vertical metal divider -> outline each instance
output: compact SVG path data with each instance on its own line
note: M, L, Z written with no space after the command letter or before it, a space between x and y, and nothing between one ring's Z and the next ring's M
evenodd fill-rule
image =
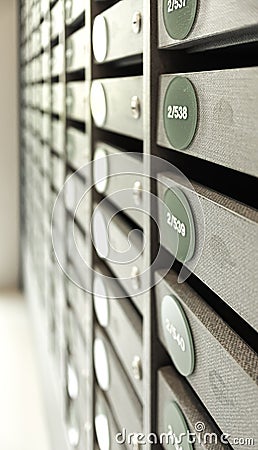
M63 109L62 116L59 118L62 123L63 121L64 127L64 132L63 141L64 145L63 154L63 161L65 166L64 177L64 181L63 179L64 183L66 178L67 172L67 164L66 143L66 32L65 11L65 7L64 0L61 0L62 4L63 14L63 23L62 32L59 36L59 45L63 45L63 71L61 75L60 77L59 75L59 82L63 83L64 88L63 105Z
M18 285L21 290L25 289L24 288L23 276L24 270L24 258L23 251L24 249L23 244L23 240L25 236L24 204L24 186L22 182L24 178L25 161L24 146L22 135L22 125L21 121L22 113L22 89L24 89L24 67L22 66L21 51L21 45L25 45L22 41L22 36L21 25L22 21L21 12L22 4L21 0L17 2L16 20L17 30L17 34L16 38L17 42L17 49L16 49L18 73L17 74L18 96L18 154L20 171L19 174L19 250Z
M92 387L93 383L92 362L92 317L93 313L92 308L91 294L89 292L85 292L85 310L84 312L87 318L87 325L85 330L83 330L83 336L86 346L86 354L85 356L88 369L87 374L87 393L85 417L86 450L92 450L93 446L93 430L92 426L93 420L93 396ZM92 264L92 251L90 243L90 228L89 226L91 217L92 205L91 199L87 195L88 205L85 220L85 234L84 243L87 250L86 255L86 263L90 268ZM68 170L67 147L67 141L66 98L66 85L67 81L66 58L66 28L65 13L64 16L64 78L63 78L65 90L64 103L65 101L64 109L65 113L63 118L64 122L65 164L67 176ZM87 137L86 141L89 148L84 150L89 156L90 161L92 156L91 141L91 118L89 104L87 101L85 104L85 132ZM86 98L89 98L89 93L91 78L91 60L90 51L88 51L86 59L84 63L85 77L84 87L86 95ZM90 0L85 0L85 26L86 34L85 39L90 49L91 30L90 23ZM92 281L89 272L85 266L85 272L86 286L91 292L91 287ZM87 179L85 187L91 183L91 174L89 179Z
M151 2L148 0L143 0L143 9L144 13L143 24L143 115L143 122L144 136L143 146L144 182L144 206L147 214L144 214L144 232L147 243L144 254L144 267L149 269L151 262L151 222L150 218L151 210L150 198L148 194L151 190L151 183L150 176L151 170L149 157L152 151L151 130L152 126L151 101L151 54L152 48L150 18L151 20ZM152 365L152 320L153 316L152 311L152 305L150 291L146 291L143 295L144 306L143 323L143 351L144 377L145 381L144 386L144 397L143 412L144 416L143 431L146 437L152 430L152 390L153 386ZM147 283L150 284L151 280L151 275L148 269L147 278ZM150 450L151 444L146 443L145 450Z
M148 176L144 177L143 188L144 191L150 192L150 181L148 178L150 172L149 161L145 156L151 153L150 131L151 129L149 107L150 99L150 87L148 75L150 71L150 25L149 21L151 6L149 0L144 0L143 34L144 34L143 55L143 127L144 131L143 146L143 155L144 173ZM150 321L152 317L151 312L150 292L145 292L142 296L142 300L144 305L143 312L143 369L144 388L143 405L143 428L142 432L147 436L152 431L151 408L152 389L151 365L151 338ZM150 231L150 221L147 214L143 214L144 218L143 228L144 234L147 240L147 244L144 253L144 268L147 269L150 265L150 260L151 256L149 243ZM91 28L95 16L110 7L113 3L105 2L97 2L93 0L87 0L92 3L91 20ZM91 49L92 77L101 79L102 73L101 66L95 65L93 71L93 58ZM149 199L148 195L143 194L145 211L150 211ZM148 444L140 448L150 450L151 446ZM94 151L94 134L91 142L92 151ZM137 443L131 448L138 450ZM94 324L92 321L92 331L94 334ZM94 392L94 381L92 387Z
M88 394L87 405L88 409L87 420L88 425L87 430L87 450L92 450L94 447L94 382L93 359L93 346L94 332L93 328L94 316L93 311L92 286L93 282L91 269L88 272L88 281L87 286L90 292L87 292L87 313L88 317L86 334L87 332L87 353L88 375ZM89 160L92 161L93 153L92 122L89 98L90 98L90 90L92 78L92 54L91 50L92 18L92 9L91 0L85 0L85 16L86 38L87 54L85 64L85 88L87 93L86 112L86 129L88 146ZM93 267L93 251L90 232L90 227L93 205L93 194L91 189L89 203L87 211L88 215L86 222L87 256L87 263L90 269ZM92 186L92 171L87 172L90 179L86 181Z
M48 35L48 46L44 50L48 52L49 56L49 79L44 82L49 83L50 89L49 88L50 100L49 98L50 106L48 113L50 117L50 122L49 120L50 125L49 152L50 153L49 158L50 167L49 170L49 193L50 197L49 199L51 207L53 206L52 197L53 199L52 182L53 177L52 148L53 135L52 132L52 91L51 68L51 60L52 56L51 41L51 6L49 0L49 6L48 11L44 19L47 18L49 23L48 30L49 37ZM50 246L51 252L50 254L51 264L54 268L54 254L52 246L52 236L50 236L51 241ZM50 285L50 289L51 297L53 300L54 294L54 281L51 276ZM52 216L52 212L49 207L50 218L49 216L50 224L50 232L51 234ZM48 345L53 344L49 343Z
M58 391L58 395L60 395L62 409L61 414L62 420L64 416L64 404L62 395L63 391L64 384L63 368L64 346L64 324L63 309L61 309L61 314L59 318L60 322L58 325L60 328L58 331L58 342L60 353L60 360L57 362L60 364L61 386L59 384ZM52 40L52 31L51 8L51 4L50 6L49 14L50 26L50 80L51 110L51 116L50 127L51 137L50 141L51 145L51 155L53 150L53 140L52 123L53 119L52 114L52 103L53 99L52 92L52 87L53 83L52 78L52 63L53 59L52 57L53 53ZM54 254L53 255L53 261L55 277L54 284L54 290L53 294L55 299L55 308L57 304L57 299L59 293L56 289L56 270L59 270L61 279L62 292L65 296L64 275L62 271ZM58 36L58 44L56 45L63 43L64 39L64 21L63 23L62 32ZM60 121L64 121L65 117L65 105L63 99L63 108L62 115L58 116ZM59 82L62 83L64 82L64 67L61 75L59 75ZM64 154L63 153L60 159L62 160L62 164L65 164ZM53 177L54 172L52 163L51 181ZM62 299L63 307L65 303L65 298ZM64 0L60 0L63 8ZM65 178L65 170L64 172L64 177L62 181L64 182ZM65 227L64 223L60 225ZM60 301L59 297L58 301ZM56 316L56 309L55 314ZM64 13L64 7L63 10Z
M63 98L63 107L62 116L58 118L63 124L63 144L64 146L62 154L62 158L64 166L64 177L63 182L64 184L66 179L67 173L67 165L66 124L66 23L65 4L65 0L62 0L62 16L63 14L62 32L59 36L59 45L63 45L63 69L62 73L59 77L59 82L63 84L64 93ZM66 338L66 328L65 330L67 315L67 300L68 296L67 279L66 275L62 270L62 276L64 295L64 308L62 312L62 322L63 326L62 333L63 340L62 345L62 388L63 394L65 391L65 366ZM67 237L67 214L65 200L63 197L64 219L65 217L64 232L64 236ZM62 405L63 409L62 414L65 421L65 413L66 415L65 407L66 399L62 398ZM65 262L67 266L68 261L67 252L67 246L66 249L66 260ZM63 243L63 245L66 245L66 239ZM51 130L52 128L52 119L51 121ZM66 423L65 428L66 430Z
M159 244L157 238L157 231L154 223L151 219L154 205L153 203L157 195L156 176L155 162L150 158L153 156L159 156L156 140L157 121L158 87L159 75L162 71L163 64L160 58L158 46L157 3L144 0L144 47L143 58L144 120L144 167L145 173L149 178L145 187L146 191L151 193L152 199L148 198L145 205L148 212L146 216L145 231L148 241L148 247L145 257L145 263L150 267L153 260L157 254ZM163 355L159 355L159 350L156 326L155 294L154 287L152 287L146 295L145 304L144 329L144 346L146 379L145 400L145 433L157 433L157 416L156 412L157 398L157 371L163 362ZM151 268L149 272L149 282L151 286L154 286L154 274ZM146 450L152 448L152 444L147 442ZM156 448L161 448L159 444L153 445Z

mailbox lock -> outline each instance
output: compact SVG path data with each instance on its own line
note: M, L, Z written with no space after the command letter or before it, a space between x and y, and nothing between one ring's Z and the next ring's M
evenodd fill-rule
M140 279L139 274L140 276L139 268L137 266L133 266L131 273L132 285L133 289L136 290L140 288Z
M138 11L137 11L133 14L132 23L132 31L136 34L140 33L141 29L142 17L141 13Z
M137 380L141 380L142 378L142 366L140 357L136 355L136 357L135 355L132 362L133 374L135 379Z
M131 99L131 112L134 119L138 119L140 117L141 109L140 105L140 101L138 97L139 96L133 96Z
M140 181L136 181L133 186L133 196L134 202L137 206L141 203L142 197L142 183Z

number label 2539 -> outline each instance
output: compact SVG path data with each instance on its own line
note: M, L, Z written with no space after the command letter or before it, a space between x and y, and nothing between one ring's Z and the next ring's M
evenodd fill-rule
M184 237L186 236L186 227L184 223L179 220L179 219L169 212L167 212L167 224L176 231L176 232Z

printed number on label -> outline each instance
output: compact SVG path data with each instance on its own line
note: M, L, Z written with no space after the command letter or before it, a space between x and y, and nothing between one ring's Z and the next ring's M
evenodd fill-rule
M167 111L167 118L170 119L175 119L184 120L188 119L188 108L187 106L183 106L169 105Z
M174 325L170 323L169 319L166 319L166 328L169 333L174 340L175 340L182 351L185 352L186 346L185 347L185 342L183 338L177 330Z
M186 236L186 228L185 224L178 219L172 214L169 212L167 212L167 224L180 234L184 237Z
M167 5L167 12L170 13L179 9L186 7L187 0L168 0Z

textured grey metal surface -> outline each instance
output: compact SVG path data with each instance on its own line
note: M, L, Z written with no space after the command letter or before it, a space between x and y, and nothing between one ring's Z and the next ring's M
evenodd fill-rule
M205 223L204 229L201 228L200 217L196 217L194 209L192 210L196 227L197 243L195 256L199 258L193 273L218 295L245 320L258 331L258 319L256 314L258 295L258 266L257 249L255 244L258 240L258 212L255 210L207 188L193 183L196 194L181 185L177 184L187 197L190 205L193 209L193 199L198 198L204 215ZM159 184L159 197L163 198L164 191L174 182L167 174L160 177L163 185ZM204 232L204 244L202 250L198 247L198 234L202 236ZM166 234L161 232L162 245L168 249Z
M107 351L110 376L110 385L108 391L106 391L106 396L111 407L114 413L115 420L119 426L121 432L123 427L127 430L127 433L137 433L142 432L142 406L130 383L126 374L123 370L119 361L112 347L101 330L95 327L95 337L102 339L105 344L106 351Z
M143 15L143 9L142 0L130 1L132 0L124 0L120 1L110 8L106 9L101 15L105 18L106 22L108 35L107 46L107 53L104 62L116 60L123 58L140 54L143 52L143 40L142 23L140 32L136 34L133 31L133 14L137 11Z
M198 73L180 74L187 77L193 84L196 92L198 104L198 122L196 134L190 146L182 152L187 154L219 164L251 175L258 176L258 155L257 151L258 133L257 125L258 111L257 97L258 93L258 67L224 70ZM175 75L165 75L160 77L158 123L157 121L158 133L157 141L159 145L171 148L163 125L163 101L168 84Z
M103 280L103 284L105 281L105 287L107 292L109 321L105 330L111 341L127 373L127 374L139 397L142 398L143 394L143 381L142 376L139 380L134 377L133 366L134 357L140 357L141 373L142 374L143 351L142 334L142 321L140 315L137 314L129 298L123 297L123 292L115 279ZM98 273L108 276L108 273L104 267L97 267L96 269ZM129 335L131 339L127 339Z
M197 441L194 445L195 450L199 450L203 449L208 450L229 450L230 446L220 442L221 431L219 429L210 417L194 392L183 378L177 373L173 367L164 367L158 371L158 429L159 433L166 433L169 431L164 429L164 413L165 407L169 402L174 401L179 405L185 417L190 432L195 433L196 437L200 436L202 439L201 444ZM214 444L214 439L210 444L209 440L205 443L202 433L198 433L195 428L200 423L204 424L205 429L205 433L215 433L218 437L218 443ZM170 446L164 446L164 448L169 449L172 447Z
M143 122L142 118L143 98L143 78L140 76L135 76L133 77L127 77L104 79L100 80L104 88L106 98L107 110L107 117L103 128L112 131L140 139L143 139ZM131 100L133 96L137 96L139 98L141 105L141 114L138 119L134 119L131 110Z
M192 334L195 352L195 370L187 379L222 431L229 434L233 437L253 437L257 442L258 436L255 424L258 413L258 356L212 309L209 305L186 284L178 284L176 273L170 272L161 282L162 272L156 274L156 279L160 281L156 288L156 302L158 322L159 337L166 348L166 343L161 322L161 305L164 295L173 295L179 299L188 320Z
M193 27L187 38L181 41L177 41L172 39L167 32L163 21L162 0L157 0L158 16L159 40L159 47L167 47L181 44L188 45L195 45L201 41L201 43L206 42L209 46L224 45L231 45L235 43L247 42L257 40L258 18L258 6L256 0L247 0L244 5L237 0L207 0L199 0L197 16Z

